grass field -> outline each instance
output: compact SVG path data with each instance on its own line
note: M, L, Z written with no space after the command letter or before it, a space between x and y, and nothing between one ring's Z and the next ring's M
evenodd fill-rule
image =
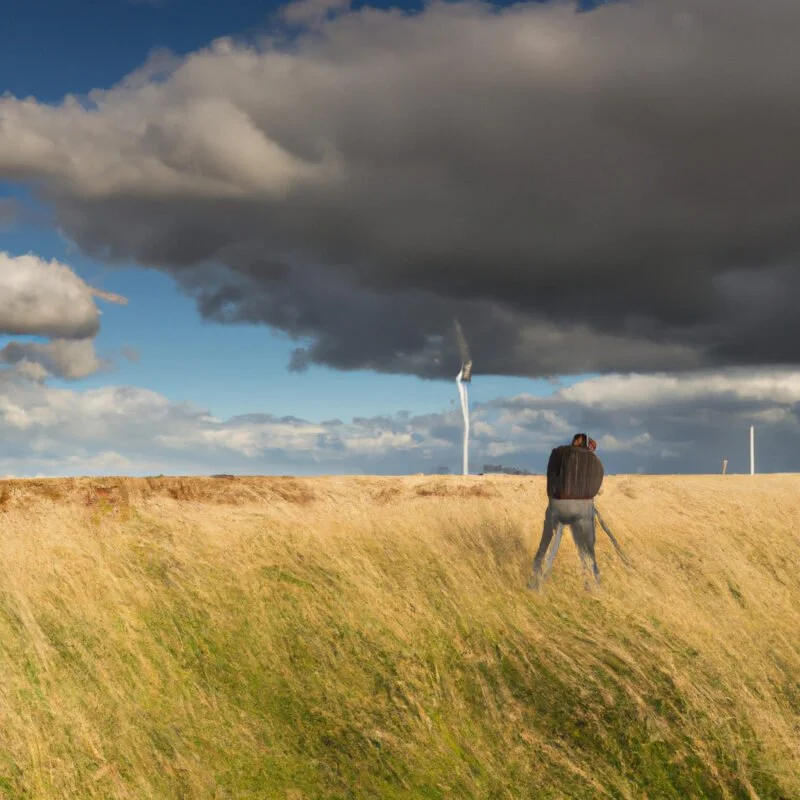
M627 572L601 531L597 541L604 586L595 594L584 591L577 552L567 536L542 594L524 589L545 508L543 478L488 477L21 480L0 482L0 798L309 798L772 798L800 799L800 476L610 477L597 503L634 563Z

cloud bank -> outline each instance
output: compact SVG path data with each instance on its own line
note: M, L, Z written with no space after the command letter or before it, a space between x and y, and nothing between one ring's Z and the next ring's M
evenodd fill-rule
M451 378L460 365L452 320L461 320L479 373L530 375L697 370L710 367L797 364L800 295L800 153L794 136L800 122L800 4L790 0L640 0L578 14L569 2L525 3L499 9L479 2L433 3L417 14L367 8L321 17L333 4L313 1L282 15L315 23L297 36L245 44L226 39L180 60L159 54L117 86L55 105L7 96L0 99L0 179L34 182L62 229L89 256L139 263L174 274L208 319L265 323L298 339L293 369L315 364ZM79 322L89 331L94 319L87 305Z
M0 474L215 474L399 474L435 471L442 466L461 471L461 416L457 407L421 416L400 412L392 416L316 421L258 413L221 420L202 407L171 402L160 394L145 389L113 386L80 391L37 384L21 375L0 373ZM551 447L569 441L575 430L588 431L599 442L599 453L609 473L652 473L719 472L722 458L729 458L729 472L749 471L747 426L757 424L757 469L761 472L797 472L800 460L795 443L800 432L800 371L764 370L676 378L672 375L611 375L584 381L542 397L524 396L497 399L473 408L471 471L479 472L485 464L502 464L543 473Z

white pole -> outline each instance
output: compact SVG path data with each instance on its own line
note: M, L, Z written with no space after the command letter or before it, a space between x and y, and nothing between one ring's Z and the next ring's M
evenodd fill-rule
M461 406L464 425L463 448L463 475L469 475L468 463L469 449L469 414L467 390L462 380L463 368L459 373L456 379L458 389L461 402Z
M469 442L470 426L468 400L467 387L464 385L464 431L463 454L463 473L465 476L469 474Z
M755 476L755 467L754 444L754 426L750 425L750 474Z

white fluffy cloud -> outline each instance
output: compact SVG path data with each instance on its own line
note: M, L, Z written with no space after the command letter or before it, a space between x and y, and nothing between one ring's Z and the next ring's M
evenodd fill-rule
M70 339L87 339L95 336L99 328L99 311L95 303L91 288L67 266L56 261L46 261L34 255L13 256L6 252L0 252L0 334L23 335L37 335Z
M99 329L100 312L95 303L96 296L113 303L126 303L125 298L97 290L87 284L67 265L54 261L46 261L32 254L16 256L0 251L0 335L44 337L51 340L46 342L13 340L0 349L0 364L12 365L15 371L29 378L43 380L49 375L72 379L85 377L108 365L95 352L94 339Z
M656 374L652 375L605 376L562 389L558 394L560 400L592 408L611 410L632 410L651 407L656 404L692 403L711 397L742 403L772 403L792 405L800 401L800 372L789 370L739 371L717 373L703 372L681 375Z
M49 387L8 373L0 379L0 434L3 444L0 473L41 474L264 473L403 473L435 470L442 465L458 471L461 454L461 418L457 408L439 413L317 422L260 413L220 420L203 408L172 402L155 392L133 387L107 387L82 391ZM486 462L543 471L551 447L568 440L574 431L586 430L599 441L600 454L609 472L717 472L722 458L729 458L731 472L747 470L747 427L754 422L758 427L758 468L764 471L795 471L800 468L800 451L792 444L800 434L800 372L762 371L676 378L672 376L611 376L588 380L542 397L518 396L477 405L473 411L472 470L478 472ZM653 391L654 380L665 391Z

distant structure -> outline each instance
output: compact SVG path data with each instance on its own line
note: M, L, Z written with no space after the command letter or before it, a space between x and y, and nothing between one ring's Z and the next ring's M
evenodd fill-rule
M722 474L724 475L727 473L728 459L726 458L722 460Z
M533 475L538 474L527 470L523 469L498 465L485 464L483 467L483 474L497 474L520 475Z
M755 466L754 435L754 427L752 424L750 427L750 474L755 476Z
M456 381L460 398L464 425L463 456L463 475L469 475L469 410L467 390L466 384L471 382L472 364L468 343L458 319L454 319L455 333L461 359L461 369L456 377Z
M469 410L467 390L466 384L471 382L472 362L473 361L469 360L464 363L456 378L457 385L461 402L462 413L464 424L463 453L463 475L469 475Z

